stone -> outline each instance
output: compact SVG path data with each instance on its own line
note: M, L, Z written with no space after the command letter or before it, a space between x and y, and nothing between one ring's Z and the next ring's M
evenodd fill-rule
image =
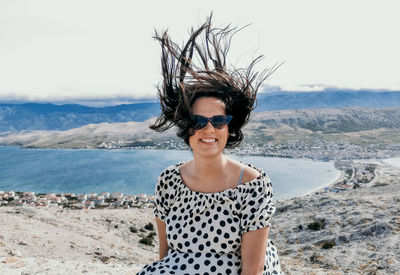
M14 263L20 260L18 259L20 258L10 257L5 259L1 262L7 264Z
M20 260L21 261L19 261L9 267L13 268L18 268L25 267L26 265L24 262Z
M9 253L11 256L21 257L22 255L20 251L16 250L10 250Z

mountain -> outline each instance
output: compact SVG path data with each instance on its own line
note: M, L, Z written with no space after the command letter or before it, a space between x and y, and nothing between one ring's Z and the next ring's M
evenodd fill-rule
M400 146L400 108L380 109L354 108L344 109L283 110L267 111L254 113L249 124L244 127L245 142L255 144L262 147L270 142L276 145L282 145L294 142L313 144L321 142L330 142L339 143L346 142L360 146L378 145L382 148L391 148L395 146ZM156 133L147 127L154 122L155 117L144 122L129 122L92 124L73 129L62 131L24 131L0 135L0 145L15 145L34 148L103 148L103 143L110 144L115 142L117 149L119 143L122 147L151 146L157 146L167 140L172 141L177 147L181 143L176 136L173 128L162 134Z
M173 129L154 135L155 132L148 127L152 123L154 123L155 118L142 122L125 122L90 124L76 128L62 131L47 131L43 130L27 131L22 131L14 133L0 135L0 144L5 145L13 145L36 148L101 148L102 143L122 142L127 146L132 146L145 145L150 142L154 142L155 138L159 140L174 138L176 137L175 133Z
M346 142L361 146L375 145L384 148L388 148L392 146L400 147L400 108L373 109L356 107L358 108L330 109L311 109L267 111L256 113L252 116L251 122L245 128L245 135L248 142L259 144L264 144L269 141L275 144L284 144L296 141L312 144L316 141L322 141L339 143Z
M91 107L73 104L61 105L32 103L22 104L0 104L0 132L14 132L24 130L66 130L80 127L89 124L124 122L134 121L137 122L142 122L159 115L160 111L159 103L155 102L143 103L128 104L106 107ZM287 110L310 109L333 108L363 107L370 108L383 108L400 107L400 92L388 92L329 90L321 92L290 92L262 93L258 95L258 103L255 113L260 112L274 110Z
M337 108L355 107L376 108L385 108L400 107L400 92L389 92L367 91L339 90L326 90L322 92L287 92L265 93L258 94L258 105L256 111L257 112L272 110L283 110L306 109Z
M123 122L133 121L140 122L144 121L159 114L160 108L158 103L155 102L151 103L142 103L128 104L106 107L91 107L74 104L61 105L33 103L21 104L0 104L0 132L10 131L11 132L23 130L66 130L76 128L88 124Z
M400 129L400 108L373 109L356 107L358 108L328 109L311 109L291 110L267 111L255 113L252 118L252 123L260 123L270 128L279 127L283 125L291 127L297 127L309 130L314 132L329 133L343 133L367 130L371 130L381 128L395 128Z

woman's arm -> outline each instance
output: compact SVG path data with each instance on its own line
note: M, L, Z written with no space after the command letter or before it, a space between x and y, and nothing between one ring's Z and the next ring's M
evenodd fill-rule
M163 221L156 217L156 222L159 240L159 258L160 260L164 258L166 255L168 251L168 245L166 233L166 225Z
M257 275L262 274L265 261L266 250L267 244L268 239L269 227L265 227L257 230L247 232L242 235L241 240L241 246L242 268L242 275Z

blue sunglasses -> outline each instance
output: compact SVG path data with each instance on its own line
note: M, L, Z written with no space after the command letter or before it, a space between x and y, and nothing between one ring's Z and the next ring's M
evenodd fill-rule
M213 116L209 118L199 115L192 115L191 117L193 124L193 129L196 130L203 129L210 121L214 128L219 129L220 129L229 124L232 119L232 115L219 115Z

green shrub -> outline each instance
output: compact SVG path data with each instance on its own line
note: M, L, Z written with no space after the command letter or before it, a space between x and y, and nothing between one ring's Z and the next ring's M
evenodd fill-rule
M325 226L325 219L316 219L315 221L309 224L308 224L307 228L313 230L320 230L324 228Z
M151 246L153 245L153 239L146 236L146 237L143 238L139 240L139 244L140 243Z
M153 231L154 229L154 225L151 223L146 224L144 227L147 231L148 230Z
M131 233L137 233L138 231L138 229L136 227L132 226L129 228Z
M329 249L336 245L335 241L331 240L333 241L327 241L323 242L321 247L324 249Z

